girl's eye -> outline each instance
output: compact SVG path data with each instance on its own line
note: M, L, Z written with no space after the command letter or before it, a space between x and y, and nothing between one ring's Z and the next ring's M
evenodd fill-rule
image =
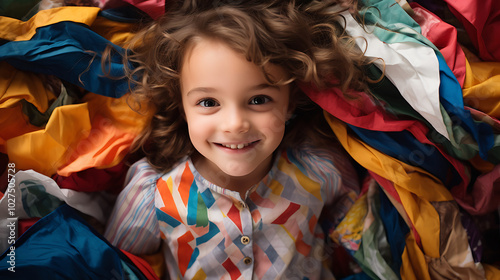
M265 96L256 96L250 100L249 104L254 105L259 105L267 103L271 101L271 99L269 97Z
M196 104L201 106L204 107L214 107L218 105L218 103L213 99L204 99L200 101Z

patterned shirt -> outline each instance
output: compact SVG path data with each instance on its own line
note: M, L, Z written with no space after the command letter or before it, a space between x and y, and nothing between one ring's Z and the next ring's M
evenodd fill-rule
M143 159L134 164L127 175L125 188L119 195L105 234L113 245L136 254L151 254L162 248L170 279L330 279L334 277L324 264L328 254L325 249L325 234L318 221L325 205L334 208L335 217L328 217L338 222L353 203L359 186L356 174L346 155L334 145L329 151L317 150L306 147L277 153L270 171L259 183L249 189L242 200L239 193L214 185L203 178L196 170L191 160L187 158L166 174L159 174Z

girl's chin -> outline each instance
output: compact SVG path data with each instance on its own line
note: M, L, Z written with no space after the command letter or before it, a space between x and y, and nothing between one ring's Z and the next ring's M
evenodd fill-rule
M233 164L229 163L224 165L226 166L219 166L219 167L227 176L234 177L243 177L248 175L252 173L255 169L256 168L251 168L246 166L242 166L238 164L231 165Z

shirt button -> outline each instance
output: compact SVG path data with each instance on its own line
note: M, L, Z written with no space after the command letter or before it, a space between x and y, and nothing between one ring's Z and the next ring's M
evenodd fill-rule
M248 257L245 257L243 260L246 265L248 265L252 263L252 258Z
M246 206L246 204L245 203L240 201L239 203L241 208L245 208Z
M241 239L241 243L244 245L246 245L250 243L250 238L247 236L242 236Z

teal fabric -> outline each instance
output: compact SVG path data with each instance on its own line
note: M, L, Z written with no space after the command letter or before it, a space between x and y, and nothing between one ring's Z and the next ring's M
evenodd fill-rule
M393 271L389 263L392 262L392 254L384 227L379 215L380 207L380 202L378 192L378 186L376 190L372 195L368 190L367 202L374 219L368 228L363 229L362 240L359 249L354 253L354 257L365 273L373 279L388 280L400 280L400 275L399 270Z
M360 1L366 6L360 13L365 23L372 26L374 34L381 40L387 43L410 42L426 45L439 52L436 46L421 34L421 29L418 23L413 20L404 9L393 0L364 0Z
M55 76L74 85L80 86L90 92L111 97L121 97L130 90L128 80L124 78L124 67L121 54L126 51L122 48L113 44L109 41L85 26L74 22L60 22L44 27L38 28L35 35L29 41L13 41L0 45L0 61L4 60L13 66L21 70L51 75ZM101 61L103 52L107 46L111 46L113 50L111 57L111 63L105 65L104 70Z
M8 262L10 249L3 253L0 257L0 279L77 279L147 279L144 275L133 263L129 258L118 249L114 247L101 235L79 216L78 212L69 206L64 204L29 228L15 243L15 273L8 270L12 265Z
M465 138L457 138L457 136L462 135L466 138L468 133L474 140L478 150L481 157L486 160L494 160L497 158L488 154L494 143L493 130L489 125L474 121L468 111L464 109L461 87L439 50L426 38L421 34L421 30L418 24L393 0L363 0L362 2L366 7L362 10L361 15L365 23L370 24L374 34L382 41L389 44L411 42L426 45L434 49L439 62L440 78L441 85L439 89L441 106L445 109L442 113L444 119L448 113L449 118L452 122L446 124L451 143L446 147L459 150L453 154L462 155L460 159L469 159L475 155L475 147L459 147L464 143L469 146L470 141L461 141ZM460 131L456 134L454 133L458 126ZM461 149L466 153L460 153Z

